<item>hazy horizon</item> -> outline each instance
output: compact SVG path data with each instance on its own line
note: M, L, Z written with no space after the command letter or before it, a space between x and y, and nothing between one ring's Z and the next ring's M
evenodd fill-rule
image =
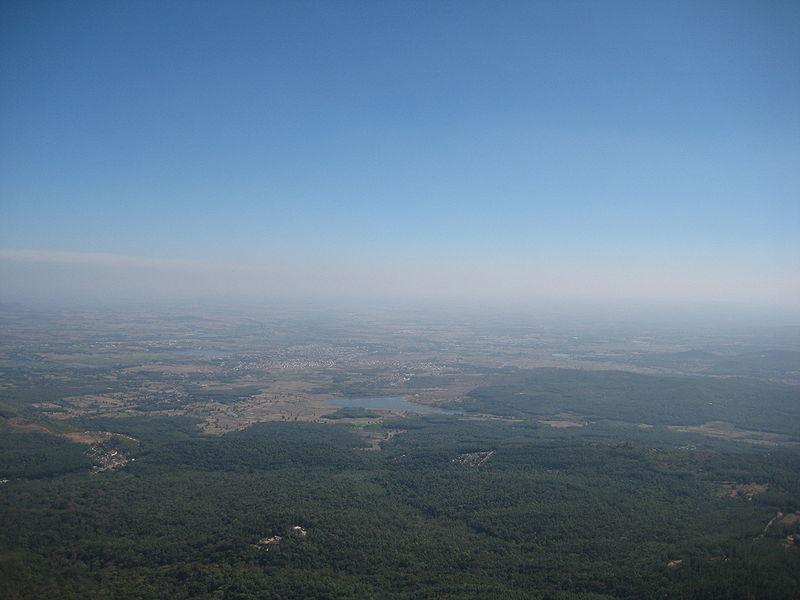
M197 299L243 301L381 302L522 306L540 303L763 307L800 315L800 41L798 3L372 3L140 3L125 5L86 3L3 3L0 22L0 300L29 302Z

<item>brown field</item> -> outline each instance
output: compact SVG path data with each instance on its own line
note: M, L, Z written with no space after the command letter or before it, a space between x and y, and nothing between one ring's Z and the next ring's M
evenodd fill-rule
M795 526L800 524L800 512L796 512L794 513L790 513L783 516L780 520L780 524L787 526Z
M87 445L99 444L114 435L108 432L88 431L83 432L68 432L60 435L65 438L76 443Z
M770 487L766 484L750 483L742 484L731 482L721 482L722 491L724 496L731 498L742 498L750 500L756 495L765 493Z
M52 432L46 427L40 424L19 417L5 418L0 416L0 427L13 431L24 433L40 433L51 434Z

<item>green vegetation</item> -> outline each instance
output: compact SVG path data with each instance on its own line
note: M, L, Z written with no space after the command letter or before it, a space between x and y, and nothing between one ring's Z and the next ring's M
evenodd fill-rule
M173 317L142 312L31 315L17 311L5 317L0 353L0 599L308 599L530 599L577 600L796 598L800 583L800 465L800 399L796 332L729 333L719 337L661 329L638 340L639 329L546 328L516 323L431 323L415 318L276 314L183 317L177 309ZM387 418L385 411L326 405L332 397L384 399L402 411L405 399L455 408L454 413ZM524 369L538 363L571 368ZM619 370L593 371L598 362Z
M495 384L474 389L465 401L450 406L465 411L519 417L536 417L568 411L592 419L611 419L639 423L670 425L699 425L711 421L728 421L740 427L800 437L800 391L797 387L741 378L710 378L643 375L616 371L586 371L562 369L536 369L507 373Z
M35 478L49 477L77 471L87 471L91 466L91 462L84 452L84 447L56 436L40 433L10 433L0 432L0 479Z
M225 387L211 387L191 386L187 387L187 392L194 401L206 401L224 403L228 403L255 395L260 392L260 388L257 386L249 386Z
M340 419L375 418L380 416L377 412L361 407L343 407L329 414L324 415L324 418L335 420Z
M599 426L568 432L530 425L438 417L409 417L386 423L385 428L405 428L378 452L366 452L364 439L346 426L294 423L262 424L217 438L197 436L183 419L126 419L99 424L143 439L135 461L119 471L90 475L75 462L77 447L48 436L13 437L18 469L0 491L0 568L5 598L391 598L762 598L794 598L800 579L800 551L782 546L776 536L786 534L786 527L757 538L775 512L800 510L800 452L792 448L768 450L720 441L686 445L692 437L659 429L643 431L633 427ZM723 482L767 484L768 492L746 499L729 497L719 483ZM64 453L46 479L34 461L18 457L40 455L44 439L52 442L49 452ZM462 453L495 451L480 467L453 461ZM282 535L279 545L258 547L259 539ZM290 534L296 524L307 530L305 537Z

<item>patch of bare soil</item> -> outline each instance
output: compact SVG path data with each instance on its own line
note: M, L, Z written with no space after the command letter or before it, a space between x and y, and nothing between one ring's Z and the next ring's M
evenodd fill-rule
M538 422L553 428L560 429L564 428L583 427L587 424L585 421L563 420L561 419L547 420L541 420L541 418Z
M493 451L484 451L460 454L451 460L452 463L474 467L478 467L482 465L494 455L496 451L492 450Z
M796 512L794 513L790 513L783 516L780 521L781 524L787 526L795 526L800 524L800 512Z
M775 521L779 519L783 516L782 512L778 511L775 516L771 519L767 523L759 535L756 539L763 538L766 534Z
M786 536L782 541L781 544L784 548L791 549L797 549L800 545L800 534L794 534Z
M365 436L367 441L370 445L363 449L367 451L380 451L383 444L398 435L406 433L407 429L392 429L377 433L371 432L366 432L362 431L361 434Z
M668 562L666 566L671 569L675 568L679 566L683 563L683 559L678 559L676 560L672 560Z
M258 549L269 551L271 548L275 548L279 546L285 537L281 535L273 535L261 538L254 544L252 546ZM304 538L308 536L308 531L305 527L298 525L294 525L287 530L286 535L292 536L298 538Z
M792 443L788 437L783 435L767 432L751 430L743 430L730 423L719 421L712 421L699 426L668 426L668 429L675 431L691 433L699 433L709 437L721 438L761 445L773 446Z
M107 432L89 431L85 431L83 432L68 432L60 435L65 438L76 443L87 445L99 444L113 435Z
M730 498L743 498L751 501L755 495L765 493L769 488L768 484L749 483L743 484L732 482L720 482L724 495Z
M128 456L113 446L112 438L119 437L138 442L134 437L102 431L88 431L54 432L45 425L17 417L9 419L4 419L2 424L5 428L22 433L41 433L64 438L74 443L89 446L86 453L93 461L92 473L114 470L124 467L130 460Z
M273 535L275 536L270 536L259 539L254 546L254 547L265 550L268 550L272 547L277 547L281 542L283 538L278 535Z
M49 429L42 425L19 417L5 418L0 416L0 424L3 428L14 432L25 433L39 433L52 434Z

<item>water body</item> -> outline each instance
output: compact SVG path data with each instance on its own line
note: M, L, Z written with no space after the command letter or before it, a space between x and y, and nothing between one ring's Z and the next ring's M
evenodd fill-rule
M341 407L360 408L382 410L392 410L412 413L429 414L459 414L455 411L413 403L400 396L393 396L391 397L379 397L357 398L335 399L328 400L328 403L334 406Z

